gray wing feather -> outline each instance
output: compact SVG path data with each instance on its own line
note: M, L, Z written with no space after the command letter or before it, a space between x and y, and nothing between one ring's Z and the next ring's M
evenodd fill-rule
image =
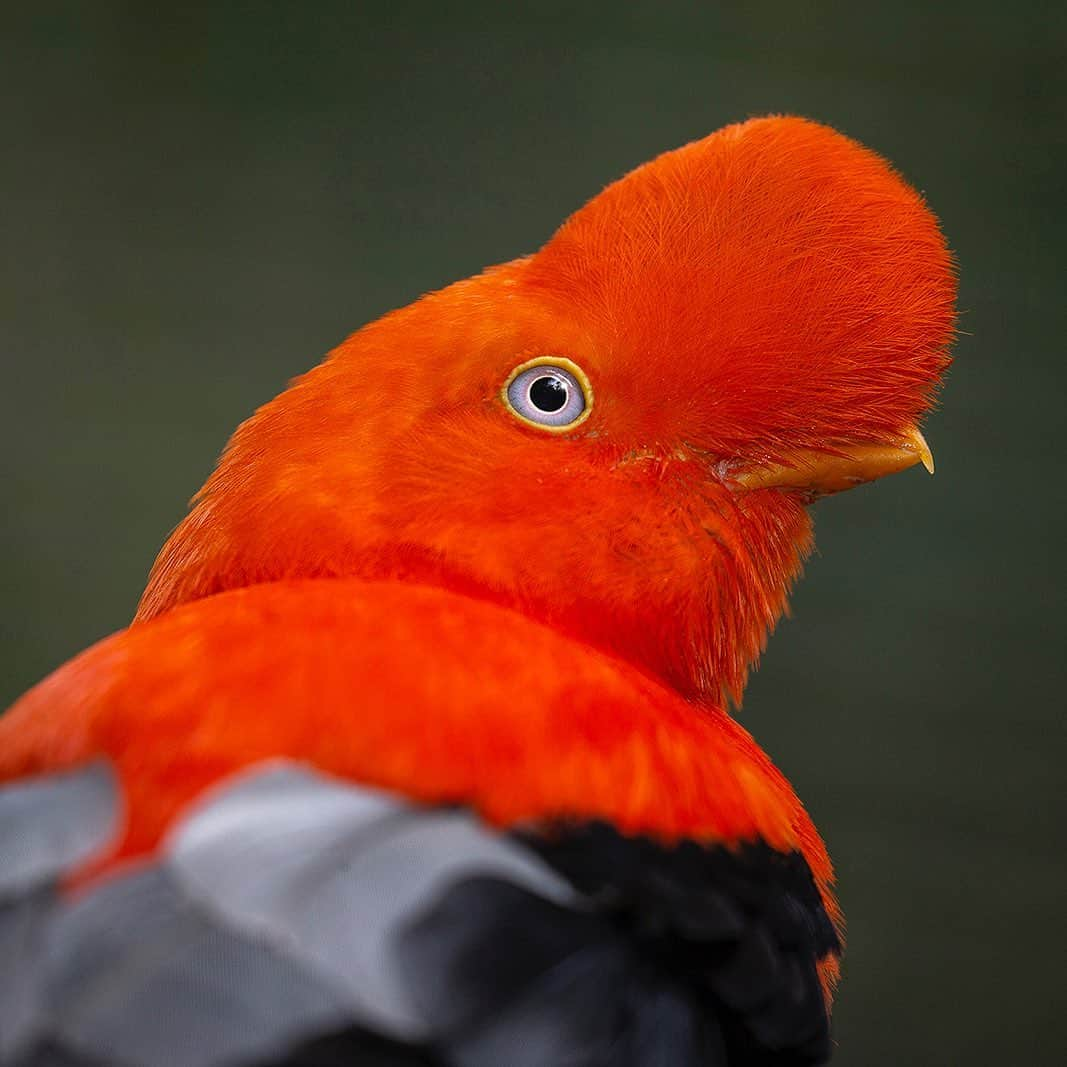
M29 890L21 897L0 904L0 1064L4 1064L34 1028L40 1007L43 978L44 934L54 906L54 896L50 887Z
M348 1014L340 996L274 948L226 929L194 907L165 869L152 869L108 884L56 917L48 947L49 1036L106 1064L206 1067L255 1059L283 1048L319 1028L330 1029L344 1024Z
M115 1067L222 1067L277 1056L309 1035L354 1024L410 1042L433 1039L432 1023L420 1009L396 957L401 932L452 886L479 875L500 878L558 903L575 904L576 892L541 860L464 811L419 808L394 795L341 782L294 764L277 762L258 767L211 794L178 823L154 860L129 873L111 878L72 902L55 893L54 880L105 843L116 824L116 793L110 773L101 766L0 791L0 1065L13 1064L40 1048L61 1047Z
M107 843L116 826L116 787L113 773L101 762L75 772L0 787L0 1063L5 1062L33 1029L41 1009L46 929L55 906L54 879L89 858Z
M427 1037L427 1026L398 967L394 945L396 933L454 883L475 876L496 876L560 902L574 900L574 891L541 860L477 822L468 812L419 809L392 795L352 787L292 766L282 766L240 782L181 825L169 844L168 867L193 900L218 914L226 923L284 948L345 990L355 1020L409 1041Z
M106 764L97 763L76 772L11 784L0 789L0 900L15 896L47 881L92 856L112 837L116 826L116 787L113 774Z

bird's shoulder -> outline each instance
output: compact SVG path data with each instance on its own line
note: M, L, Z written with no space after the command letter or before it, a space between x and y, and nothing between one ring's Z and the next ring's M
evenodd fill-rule
M418 801L470 805L492 824L507 827L552 817L607 821L625 833L725 842L761 840L780 850L800 849L824 887L831 876L822 845L792 788L739 724L721 709L695 706L636 668L508 608L440 588L395 582L311 579L252 586L195 601L111 637L76 658L28 693L0 722L0 780L107 756L119 769L130 814L124 853L150 848L182 806L217 779L257 760L279 757L298 759L345 779L395 791Z

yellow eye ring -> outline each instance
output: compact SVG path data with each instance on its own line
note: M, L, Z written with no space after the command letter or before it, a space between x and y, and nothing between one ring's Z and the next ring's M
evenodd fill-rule
M520 421L548 433L561 434L570 432L586 420L591 413L593 401L592 387L584 371L572 361L564 357L544 356L529 360L517 366L509 375L501 388L501 399L511 414Z

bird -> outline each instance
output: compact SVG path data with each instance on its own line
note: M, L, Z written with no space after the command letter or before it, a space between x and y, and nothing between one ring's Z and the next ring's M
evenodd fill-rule
M955 262L926 200L877 154L832 128L801 117L775 115L734 123L635 168L580 207L537 251L431 293L361 328L242 424L155 562L132 623L59 667L0 718L0 1060L0 1064L151 1067L329 1064L685 1067L824 1063L835 1049L829 1020L844 938L828 849L790 784L736 716L745 686L813 545L811 502L918 464L934 466L919 424L936 400L955 335Z

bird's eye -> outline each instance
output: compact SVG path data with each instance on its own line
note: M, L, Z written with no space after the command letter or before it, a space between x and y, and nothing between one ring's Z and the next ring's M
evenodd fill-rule
M544 357L521 364L511 373L502 390L503 398L510 411L524 422L552 432L563 432L571 429L587 418L591 410L592 396L591 387L583 371L575 363L560 357Z

